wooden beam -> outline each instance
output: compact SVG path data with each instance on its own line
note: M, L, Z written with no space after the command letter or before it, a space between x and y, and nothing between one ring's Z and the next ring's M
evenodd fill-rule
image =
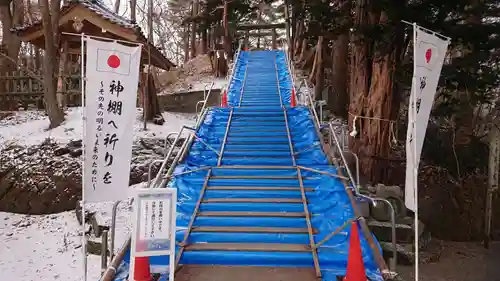
M78 7L74 10L79 10L82 14L84 19L98 27L99 27L124 39L129 41L136 42L140 41L137 33L130 29L122 27L107 20L99 16L93 12L85 8Z
M20 31L19 34L21 41L25 42L29 42L34 40L40 37L43 37L43 28L42 24L40 24L36 26L36 30L32 32L27 31L29 30L24 31ZM68 21L73 19L74 10L72 10L67 13L61 16L58 23L59 26L63 25L68 22ZM23 33L27 33L24 36Z
M271 36L274 34L271 32L259 32L249 33L251 32L246 33L240 31L240 32L237 33L237 35L244 36L248 35L250 37L260 37Z
M275 24L245 24L239 25L237 26L237 30L253 30L264 29L268 29L281 28L279 29L285 28L285 23L279 23Z

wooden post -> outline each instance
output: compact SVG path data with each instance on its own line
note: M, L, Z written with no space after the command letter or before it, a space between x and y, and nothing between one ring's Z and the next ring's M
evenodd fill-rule
M187 62L189 59L189 34L190 26L188 22L184 28L184 62Z
M224 1L223 16L224 38L224 48L229 58L230 57L231 57L231 44L229 36L228 17L228 1L226 0Z
M196 55L196 23L195 21L191 21L191 32L190 37L191 37L190 41L191 45L191 53L190 58L194 58ZM191 15L194 17L196 15L198 7L198 1L196 0L192 2L192 8Z
M249 30L246 30L245 33L245 40L244 47L248 49L249 48L250 48L249 40L250 36Z
M68 52L69 48L68 45L68 41L64 41L63 44L62 48L62 52L59 63L58 83L57 86L57 101L60 108L63 108L65 105L64 81L64 77L66 73L67 67L66 67L68 56Z
M487 189L486 196L485 219L484 230L484 247L489 249L489 245L491 237L491 231L493 203L493 193L497 191L499 182L500 148L500 130L495 124L489 134L490 141L489 146L489 161L488 165L489 171L489 176Z
M285 0L285 4L284 8L285 12L285 20L286 38L287 43L289 46L293 45L290 40L290 22L288 5L288 1L286 0ZM291 49L290 51L289 49L289 55L290 53ZM274 31L275 33L275 30Z
M277 49L277 37L276 30L274 27L272 30L272 48L273 50Z

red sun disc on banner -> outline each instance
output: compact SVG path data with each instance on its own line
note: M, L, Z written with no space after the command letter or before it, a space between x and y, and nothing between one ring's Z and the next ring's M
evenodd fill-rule
M108 58L107 63L109 67L114 68L118 68L120 65L120 60L118 56L114 55L110 55Z
M432 55L432 51L429 47L429 50L428 48L425 54L426 62L429 63L431 59Z

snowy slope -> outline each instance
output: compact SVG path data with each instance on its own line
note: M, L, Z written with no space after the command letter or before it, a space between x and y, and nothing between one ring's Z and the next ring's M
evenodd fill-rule
M20 144L29 145L39 144L45 139L49 137L54 139L57 143L65 143L74 140L78 140L82 138L83 125L81 108L69 108L66 112L66 119L62 125L52 130L47 130L50 122L43 111L20 111L0 121L0 150L5 142L13 141ZM134 139L153 136L160 137L165 137L169 132L178 132L183 125L191 125L195 124L194 115L190 114L185 114L164 112L163 115L166 122L161 126L149 123L147 125L147 130L143 131L143 122L139 119L142 115L142 110L138 109L136 121L134 127Z
M0 212L0 269L2 280L29 281L51 281L55 280L74 281L83 281L83 259L81 237L81 228L73 211L56 214L37 216L23 215ZM47 131L49 122L43 111L21 111L0 121L0 150L9 143L14 142L27 146L39 144L49 137L61 144L82 138L81 108L70 108L66 113L66 120L60 127ZM137 110L137 120L134 127L134 139L153 137L165 137L169 132L178 132L182 125L194 125L194 115L163 113L166 123L162 126L147 123L148 130L144 132L140 118L142 112ZM131 209L125 202L120 205L117 221L117 234L115 244L115 250L119 249L130 233L129 217ZM90 255L88 261L88 280L98 280L100 273L100 257ZM92 204L86 208L100 213L103 217L110 222L112 203Z

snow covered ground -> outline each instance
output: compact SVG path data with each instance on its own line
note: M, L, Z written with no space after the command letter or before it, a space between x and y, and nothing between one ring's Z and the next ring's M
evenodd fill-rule
M81 232L81 228L73 211L56 214L36 216L15 214L0 212L0 269L2 280L29 281L51 281L55 280L74 281L83 281L83 260ZM4 145L13 142L27 146L39 144L49 137L62 144L82 138L81 108L69 108L67 112L66 121L59 127L48 131L49 122L43 111L21 111L0 121L0 152ZM138 109L136 122L134 128L134 138L155 137L164 137L171 132L178 132L182 125L195 125L194 115L167 113L163 113L166 123L161 126L148 123L146 132L142 129L143 124L139 117L143 114ZM117 233L115 243L115 250L119 249L126 240L130 231L129 217L131 208L128 204L122 203L119 208L117 222ZM90 255L88 261L88 280L98 280L100 273L100 257ZM111 216L112 203L87 205L86 209L95 210L104 218L110 222Z
M50 137L59 143L66 143L72 140L78 140L82 138L83 125L81 108L69 108L66 112L66 119L62 125L52 130L47 130L49 123L48 118L42 110L20 111L0 121L0 150L4 142L16 142L20 144L29 145L39 144L45 139ZM149 123L147 125L147 130L143 130L143 122L139 119L142 115L142 110L138 108L136 121L134 127L134 138L153 137L164 137L171 132L178 132L183 125L191 125L195 124L194 115L190 114L173 113L165 112L163 114L165 120L165 124L161 126Z
M68 281L83 281L83 260L81 228L76 218L74 210L57 214L34 216L14 214L0 212L0 271L2 275L2 280L43 281L63 280ZM126 240L130 231L130 224L129 219L131 208L125 202L119 206L117 220L117 231L115 243L115 250L119 249ZM100 256L88 255L88 280L98 280L100 276ZM112 203L90 205L90 210L95 210L109 221L111 216Z

